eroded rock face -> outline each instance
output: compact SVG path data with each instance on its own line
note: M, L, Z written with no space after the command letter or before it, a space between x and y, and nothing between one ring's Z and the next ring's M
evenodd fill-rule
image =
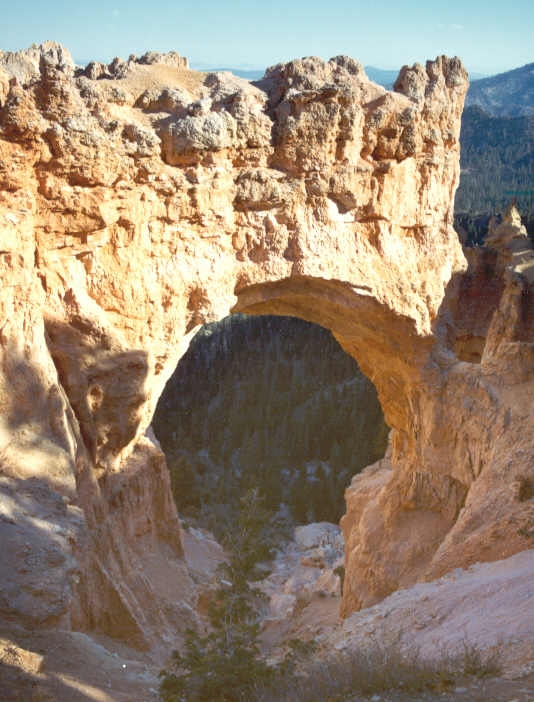
M360 64L346 57L302 59L270 68L262 81L252 84L228 74L199 75L173 59L132 60L108 79L96 69L77 76L61 46L0 55L0 309L1 397L0 461L10 497L21 479L28 489L61 495L66 511L60 528L71 531L62 549L69 559L49 588L60 588L61 611L50 608L46 594L37 599L35 618L45 622L51 611L62 626L101 631L148 648L171 638L176 628L190 623L195 603L185 566L178 519L171 498L163 456L145 434L161 391L197 326L235 311L290 314L327 326L375 384L393 437L391 475L368 490L355 518L349 502L344 599L345 613L381 598L399 586L481 558L493 559L525 548L532 505L510 486L531 480L531 443L532 319L529 280L524 268L509 270L498 252L488 274L502 283L477 331L480 364L463 360L456 353L456 331L469 336L469 316L457 300L467 263L452 227L453 199L458 180L459 128L467 77L458 59L443 58L402 70L392 93L368 81ZM15 621L27 617L25 600L13 608L10 591L1 591L0 606ZM32 590L31 578L21 566L17 582L21 592ZM12 538L12 521L1 521L1 544ZM52 518L45 515L39 528L53 542Z

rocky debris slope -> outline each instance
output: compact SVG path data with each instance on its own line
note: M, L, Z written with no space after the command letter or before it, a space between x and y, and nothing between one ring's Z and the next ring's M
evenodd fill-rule
M532 615L534 560L534 550L530 549L504 560L491 563L477 563L467 569L456 569L440 579L395 592L377 605L350 615L341 625L318 635L317 640L328 650L347 650L380 644L399 643L401 650L419 649L424 658L439 658L445 650L450 653L461 652L465 644L475 644L482 652L499 646L501 664L509 676L529 675L534 672L534 619Z
M334 658L346 654L382 651L383 658L401 651L409 656L418 651L422 659L441 660L456 656L468 663L476 650L483 658L487 656L501 666L501 671L486 678L458 678L452 686L439 690L414 693L404 692L401 687L369 697L376 702L505 702L530 702L534 694L534 622L531 615L533 591L534 550L529 550L501 561L474 564L467 569L456 569L442 578L398 591L374 606L355 613L338 623L327 608L331 598L313 598L289 620L268 622L264 636L268 644L275 645L270 651L271 658L278 660L284 639L297 638L302 641L313 641L318 645L314 658Z
M344 544L340 528L334 524L323 522L296 527L293 540L284 545L283 549L277 553L272 565L272 571L267 578L260 583L260 588L269 598L269 608L264 618L270 622L283 621L290 617L298 610L307 606L314 597L333 597L339 599L341 595L342 576L344 559Z
M97 79L77 74L66 50L53 43L0 57L0 456L4 494L0 542L17 577L0 579L0 610L8 621L105 633L160 654L191 620L195 597L163 455L145 434L161 391L197 326L235 311L295 315L329 328L375 384L388 425L393 429L390 477L367 491L343 524L347 538L344 613L378 601L396 589L482 559L495 560L525 549L532 543L532 385L534 325L529 264L509 268L497 249L479 254L469 270L452 225L454 193L458 182L459 128L468 78L459 60L445 57L402 69L391 93L367 80L361 64L347 57L307 58L272 67L256 85L227 74L201 75L172 60L132 64L124 76ZM479 353L465 360L459 340L474 320ZM35 584L35 571L46 558L52 561L42 588Z
M493 655L502 667L499 677L488 680L458 680L453 688L440 692L410 695L399 689L375 697L387 702L407 702L411 700L515 700L528 702L534 693L534 621L531 615L531 602L534 595L532 580L534 565L534 550L528 550L504 560L491 563L477 563L466 569L456 569L442 578L398 591L376 605L352 614L341 622L337 618L339 603L339 579L335 591L324 586L332 564L341 552L342 538L335 525L323 523L297 528L294 540L286 545L273 562L273 572L262 584L265 592L270 593L270 610L264 618L262 640L272 660L278 660L288 640L315 641L319 658L382 647L384 653L399 649L408 655L418 651L424 659L437 659L473 652L473 647L483 655ZM368 470L367 480L381 470L389 470L386 460ZM286 594L290 589L296 596Z
M340 623L336 623L331 604L339 606L339 598L315 596L306 600L290 619L266 619L264 635L272 657L279 658L278 646L286 637L317 641L319 656L399 642L402 648L412 653L417 647L424 655L439 656L445 651L462 651L465 642L476 644L481 651L497 648L504 668L502 677L479 681L461 680L451 689L437 693L419 693L415 697L398 690L374 696L384 702L450 702L499 702L508 701L529 702L534 692L534 634L531 612L534 554L531 550L491 564L477 564L466 570L458 569L435 582L420 584L394 594L375 606L352 615ZM33 697L51 702L84 702L90 697L104 702L157 701L158 668L138 652L105 639L98 643L82 633L62 631L7 632L0 628L0 688L3 702L19 702ZM213 572L221 553L220 548L206 532L186 530L184 536L188 561L195 568L201 566L201 573ZM293 547L286 549L289 558Z
M105 702L160 702L158 667L136 650L118 646L113 641L105 640L98 642L83 633L63 630L31 631L9 631L6 639L2 638L3 632L0 627L0 693L2 702L82 702L92 701Z

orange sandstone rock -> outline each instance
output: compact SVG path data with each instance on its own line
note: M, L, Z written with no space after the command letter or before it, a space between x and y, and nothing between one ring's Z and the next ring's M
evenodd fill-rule
M0 583L1 614L33 626L51 624L102 632L154 650L193 620L194 595L185 564L178 518L172 500L163 455L145 435L161 390L198 326L234 311L294 315L327 326L375 384L392 434L392 468L371 483L365 476L348 491L344 613L380 599L398 587L475 560L499 558L527 547L532 509L525 486L531 478L532 311L527 260L514 266L497 251L483 264L477 256L470 273L452 224L453 201L459 175L459 128L468 77L459 60L445 57L401 71L392 93L369 81L359 63L347 57L301 59L269 68L263 80L253 84L226 73L205 75L189 70L182 60L157 56L76 70L65 48L50 43L18 54L0 53L0 403L0 485L5 497L0 543L9 551L12 566L7 586ZM52 563L39 592L26 559L41 558L45 542ZM461 303L467 274L470 297Z

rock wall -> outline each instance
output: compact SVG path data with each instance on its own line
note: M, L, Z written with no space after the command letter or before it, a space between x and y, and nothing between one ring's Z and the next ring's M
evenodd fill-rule
M198 74L176 59L113 61L114 69L81 71L61 46L49 43L25 52L0 54L0 374L1 550L0 608L3 618L33 626L58 625L105 633L153 650L170 642L178 629L193 621L194 593L183 558L182 539L161 452L145 434L162 388L198 326L234 311L295 315L328 327L376 385L388 424L393 428L392 469L358 500L350 493L344 526L346 541L345 613L381 598L398 587L480 559L502 558L531 544L531 457L532 311L528 263L507 260L505 253L475 252L470 270L452 226L453 202L459 174L459 128L468 77L459 60L446 58L402 69L392 93L368 81L360 64L348 57L302 59L275 66L255 85L229 74Z

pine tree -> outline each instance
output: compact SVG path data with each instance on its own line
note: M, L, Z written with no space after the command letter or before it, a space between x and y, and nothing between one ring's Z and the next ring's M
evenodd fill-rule
M187 630L184 654L173 653L175 672L161 671L160 693L165 702L244 702L249 699L254 686L270 682L282 669L269 666L260 656L258 643L259 627L258 606L261 602L261 594L249 583L265 575L258 570L258 564L270 556L268 529L273 516L265 509L257 489L252 489L241 498L238 525L229 532L229 541L232 549L230 560L220 566L220 586L208 612L212 631L204 636L192 630Z

